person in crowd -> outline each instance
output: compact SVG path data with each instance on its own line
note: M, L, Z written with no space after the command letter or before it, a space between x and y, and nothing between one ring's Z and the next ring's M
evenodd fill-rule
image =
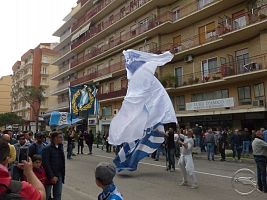
M251 143L251 135L248 129L246 128L244 128L244 131L242 133L242 137L243 143L242 148L243 146L242 152L243 156L244 156L248 157L249 155L249 150Z
M264 141L267 142L267 128L265 128L264 132L263 130Z
M173 128L169 128L167 132L166 130L167 141L166 142L167 146L168 162L169 162L167 170L174 171L175 171L175 145L174 136L174 132Z
M48 183L46 174L45 170L42 165L42 156L37 154L36 154L32 156L33 167L33 171L37 177L42 183L44 186Z
M10 144L11 139L9 135L7 134L3 134L2 139L6 141L8 143L10 150L9 160L9 164L11 164L15 162L16 158L16 150L14 145Z
M34 142L33 139L33 132L29 131L23 131L23 133L25 136L26 142L30 144L32 144Z
M104 135L104 139L106 146L106 152L109 153L111 152L111 146L108 141L109 134L107 131Z
M201 152L206 152L206 140L205 139L207 132L205 128L202 129L201 140Z
M14 138L14 134L13 134L12 130L6 130L2 132L4 133L2 134L8 134L10 137L10 144L13 145L17 143L18 141Z
M99 130L96 137L96 140L97 148L99 148L99 144L101 143L101 135Z
M194 129L193 129L195 140L195 145L196 147L200 147L201 145L201 138L202 128L197 124L196 124Z
M23 173L26 178L28 182L22 181L22 182L11 180L11 178L8 172L7 168L9 161L10 149L8 143L2 139L0 139L0 182L4 187L0 187L0 196L4 199L14 199L16 196L16 199L33 200L44 200L46 199L46 195L44 187L40 181L38 179L33 172L32 167L32 163L30 159L27 163L27 161L22 161L24 162L20 164L20 166L23 171Z
M43 134L41 132L37 132L35 136L36 140L36 141L32 143L29 147L29 155L32 159L33 155L37 154L38 155L42 155L42 152L46 145L43 142Z
M242 149L242 143L243 145L241 133L238 129L236 129L233 134L231 140L231 145L233 153L233 159L236 160L236 154L237 156L239 161L240 161Z
M30 143L27 143L26 140L25 136L22 132L22 134L18 135L18 141L20 141L16 144L14 146L16 150L16 160L19 161L20 151L23 148L29 148ZM12 169L12 179L15 180L20 181L24 179L23 175L23 171L19 166L15 165L14 165Z
M208 132L205 138L205 139L207 146L207 152L208 160L212 160L211 159L214 161L215 160L214 157L214 153L215 139L214 134L211 127L210 129L209 127Z
M180 130L176 131L175 132L174 136L175 148L175 157L178 158L180 157L180 144L178 144L179 136L179 132L178 134L179 131Z
M258 188L259 190L265 192L263 193L267 193L266 171L267 161L267 144L264 140L264 136L262 132L263 131L257 131L256 134L256 136L252 143L252 145L253 155L256 163L257 169L257 182Z
M225 161L225 152L227 145L227 130L222 130L224 131L220 132L219 139L219 149L221 156L221 161Z
M81 149L81 154L83 154L84 142L85 137L84 139L84 134L81 130L79 133L78 140L78 153L79 155Z
M72 159L71 157L73 154L73 149L75 144L74 141L75 136L75 132L73 127L71 127L68 132L67 141L67 159L70 159L68 160Z
M214 136L215 140L214 147L214 153L216 156L219 150L219 139L221 132L222 132L220 128L216 128L216 131L214 131Z
M102 162L98 164L95 170L95 175L96 185L102 189L103 191L98 196L98 200L123 200L123 198L121 194L119 192L117 188L114 183L113 178L114 178L116 174L116 170L114 166L109 163L103 162Z
M192 156L192 152L194 144L193 137L192 139L193 134L193 130L191 129L189 129L186 136L182 134L179 135L179 139L180 138L184 141L178 140L178 143L182 145L181 155L179 160L178 163L180 167L183 176L183 180L181 184L179 185L184 186L189 186L193 189L198 187L198 185L196 177L194 170L194 165ZM188 183L191 182L191 184Z
M63 148L63 137L61 133L57 131L55 131L51 133L51 143L45 147L42 154L42 158L43 164L47 177L48 180L51 185L47 185L46 188L46 192L47 200L51 195L51 190L53 187L53 196L54 200L61 200L62 190L62 186L64 182L65 178L65 160Z
M91 155L92 153L92 148L94 140L94 136L92 132L92 130L90 130L88 134L85 135L85 140L89 150L89 153L87 154Z

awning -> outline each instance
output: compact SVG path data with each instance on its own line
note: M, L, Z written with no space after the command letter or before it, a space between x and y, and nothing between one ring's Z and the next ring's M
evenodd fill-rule
M85 26L72 36L71 41L73 41L79 37L79 36L83 34L87 31L89 30L91 23L90 21L86 26Z

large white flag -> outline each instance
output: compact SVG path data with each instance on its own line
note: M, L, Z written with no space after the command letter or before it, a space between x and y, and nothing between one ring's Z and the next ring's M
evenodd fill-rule
M127 77L129 81L127 93L125 97L121 108L118 114L112 120L109 131L109 143L115 145L119 145L123 143L130 143L142 138L143 138L147 129L153 127L159 123L164 124L166 123L177 122L175 112L171 101L165 89L154 75L157 66L161 66L172 60L173 56L169 51L159 55L133 50L128 50L123 52L126 62Z

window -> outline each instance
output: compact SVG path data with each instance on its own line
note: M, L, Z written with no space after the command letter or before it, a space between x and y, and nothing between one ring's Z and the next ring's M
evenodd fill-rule
M205 77L209 76L210 73L214 73L218 72L217 62L217 58L209 58L211 59L204 60L201 62L201 66L202 74L203 81Z
M140 32L146 31L148 28L149 22L149 18L147 18L139 22Z
M246 20L246 14L244 10L240 11L236 13L235 13L232 15L233 19L233 28L235 29L239 29L244 27L244 25L245 27L247 23Z
M199 27L199 43L202 44L213 39L216 35L216 31L215 22L211 22L211 23L205 25L201 27Z
M137 26L135 23L135 25L131 26L130 30L131 32L131 36L136 36L136 32Z
M240 50L235 52L236 56L236 60L237 68L238 73L242 73L246 72L246 68L245 65L249 63L249 53L247 47L246 49Z
M179 67L175 69L175 74L176 82L177 86L182 86L183 84L183 68L181 67Z
M203 101L218 99L229 98L229 94L228 89L222 89L224 90L219 90L210 92L202 93L193 94L191 100L192 102Z
M173 15L174 21L179 19L180 17L180 8L176 8L173 12Z
M113 92L114 90L114 82L110 82L109 85L109 92Z
M184 111L185 109L185 96L181 95L183 96L177 96L177 103L178 105L177 104L178 111Z
M47 74L47 68L46 67L42 67L42 74Z
M121 7L120 13L120 17L123 18L125 16L126 12L126 10L124 6L122 9Z
M239 104L242 105L246 105L251 104L251 87L249 86L243 86L245 87L240 87L238 88L238 92Z
M103 107L102 110L102 115L105 116L111 116L112 114L112 106L105 106L107 107Z
M265 83L262 83L254 85L254 94L256 99L259 98L260 98L265 96L265 93L264 89L265 91L264 84Z
M198 8L200 9L204 8L204 7L214 1L212 0L198 0Z
M176 52L178 52L182 50L181 41L181 35L177 35L179 36L175 36L173 39L173 45Z

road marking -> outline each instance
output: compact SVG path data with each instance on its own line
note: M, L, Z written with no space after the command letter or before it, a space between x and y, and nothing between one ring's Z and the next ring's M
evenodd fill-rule
M230 176L216 174L212 173L197 171L195 171L196 173L206 175L218 177L223 178L232 179L232 177ZM164 168L166 168L166 166L157 164L150 163L144 162L139 162L140 164L152 166ZM96 155L96 154L93 156L99 157L111 159L115 159L112 157L100 155Z

